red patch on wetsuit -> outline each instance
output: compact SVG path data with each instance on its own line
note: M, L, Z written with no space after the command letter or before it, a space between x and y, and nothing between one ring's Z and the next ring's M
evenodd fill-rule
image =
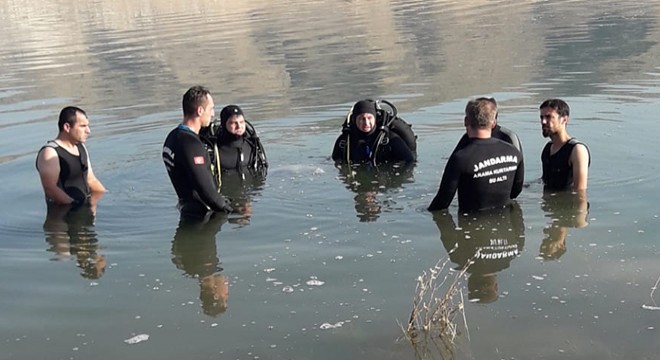
M202 156L196 156L193 158L194 164L199 165L203 165L204 163L204 157Z

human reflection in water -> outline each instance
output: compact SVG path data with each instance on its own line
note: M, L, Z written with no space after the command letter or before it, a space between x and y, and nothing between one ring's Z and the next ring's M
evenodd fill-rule
M542 208L551 222L543 229L544 237L541 244L539 252L541 257L545 260L558 260L566 251L566 239L568 232L568 228L582 228L588 226L587 220L589 207L586 191L572 192L555 192L545 191L543 197Z
M452 262L457 265L457 270L467 269L468 276L468 296L471 301L482 303L488 303L496 301L498 297L497 273L509 267L512 260L521 254L524 246L524 225L522 211L516 201L505 208L484 212L464 214L459 215L458 228L448 210L434 213L434 220L440 232L442 242Z
M406 184L414 181L413 171L414 169L414 164L409 165L397 164L385 164L377 167L369 166L354 167L343 165L338 165L339 173L339 178L345 183L346 187L355 193L355 209L360 222L374 222L379 218L382 211L392 211L396 206L396 201L387 195Z
M74 208L70 205L59 205L52 203L47 203L47 214L43 226L46 242L50 245L47 250L56 254L54 260L75 257L81 276L88 279L98 279L104 274L106 267L105 256L96 252L100 249L94 223L97 203L104 193L92 193L89 204Z
M263 188L264 176L240 174L236 172L222 173L222 189L223 195L230 199L234 208L241 209L241 215L218 213L210 213L203 219L182 215L172 243L172 262L188 276L198 280L200 291L199 296L204 314L214 317L226 311L228 304L229 287L227 277L221 273L223 269L217 254L216 236L225 222L245 226L249 224L252 213L251 197Z
M181 217L172 242L172 262L187 276L198 279L200 288L200 299L204 313L214 317L226 311L228 300L228 283L224 275L218 273L222 271L217 253L215 236L220 231L221 227L228 219L227 214L217 213L212 213L209 218L204 220Z
M241 217L232 217L230 222L242 225L247 225L250 221L252 213L252 198L259 194L263 188L265 183L265 174L253 172L223 171L221 177L222 181L221 190L222 194L231 201L232 206L240 211Z

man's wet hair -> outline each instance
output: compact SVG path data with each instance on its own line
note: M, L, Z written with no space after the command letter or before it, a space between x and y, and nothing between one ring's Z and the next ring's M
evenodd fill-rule
M205 87L197 85L199 86L194 86L187 90L183 97L182 101L182 105L183 111L184 116L191 116L195 115L197 110L199 106L205 105L208 100L206 97L210 95L210 91Z
M570 112L570 109L568 104L564 101L560 99L547 99L539 106L539 110L548 107L554 109L560 117L563 116L569 116Z
M468 102L465 109L465 114L468 126L476 129L491 128L496 121L497 117L497 104L494 98L481 97Z
M67 106L60 111L58 123L58 127L59 131L64 131L64 124L68 124L72 127L74 126L77 120L77 114L79 113L85 116L87 116L85 111L77 107L73 106Z

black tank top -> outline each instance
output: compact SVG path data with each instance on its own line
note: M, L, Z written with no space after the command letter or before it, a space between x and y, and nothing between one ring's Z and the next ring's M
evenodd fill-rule
M70 153L53 141L43 147L51 147L56 151L59 160L60 170L57 186L61 189L76 201L85 202L90 194L89 186L87 181L88 167L88 155L85 148L82 144L76 144L80 155L77 156Z
M571 186L573 182L573 175L572 166L569 165L569 160L575 145L579 144L586 145L578 141L573 137L554 154L550 155L551 142L548 142L544 148L541 156L543 171L542 178L546 188L552 190L564 190ZM590 162L590 155L589 157L589 164Z

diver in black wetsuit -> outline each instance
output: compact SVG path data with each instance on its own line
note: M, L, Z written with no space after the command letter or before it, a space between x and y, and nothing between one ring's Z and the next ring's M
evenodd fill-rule
M524 167L521 153L513 146L499 139L491 138L491 134L497 111L496 105L489 98L479 98L468 102L465 112L465 126L470 139L466 145L452 154L447 162L438 192L428 208L431 211L447 209L458 189L459 210L464 212L477 211L504 206L519 195L522 189L524 177Z
M359 101L353 106L346 119L341 134L337 139L333 148L332 159L342 163L369 163L376 165L386 162L404 162L411 165L417 160L416 147L416 137L412 131L410 125L397 116L395 106L383 100L377 101L367 99ZM392 110L387 112L380 104L387 104Z
M236 105L228 105L222 109L220 116L220 125L217 135L217 145L220 163L220 166L223 172L232 171L237 171L241 173L248 171L260 171L265 172L268 165L263 147L252 125L246 121L242 109Z
M178 207L182 214L192 217L205 217L210 211L217 212L229 212L233 210L229 203L218 191L218 184L211 171L211 160L203 143L198 135L201 128L209 126L214 115L214 101L208 89L200 86L193 86L185 93L182 101L184 117L182 123L170 132L165 141L162 154L164 163L179 200Z

